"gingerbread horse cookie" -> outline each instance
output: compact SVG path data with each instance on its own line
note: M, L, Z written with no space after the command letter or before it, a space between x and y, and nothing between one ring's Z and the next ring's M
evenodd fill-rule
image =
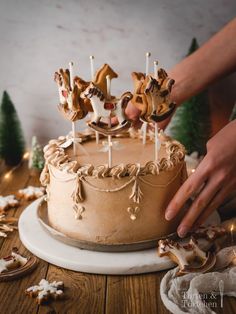
M11 270L16 269L20 267L25 265L28 261L28 259L20 255L17 248L13 248L11 254L8 256L0 259L0 273L6 272Z
M204 273L212 269L216 262L216 258L214 254L210 252L206 253L198 246L198 242L193 238L191 238L188 244L181 244L168 239L163 240L159 240L158 245L158 254L160 257L167 256L174 262L178 264L179 270L177 273L177 277L188 273L195 272L200 272Z
M93 115L92 120L88 123L90 127L102 134L107 135L113 135L117 134L126 129L130 127L131 123L129 122L125 112L126 107L128 103L132 98L132 94L129 92L122 94L120 98L116 98L107 94L107 83L106 76L109 75L111 79L117 77L117 75L106 63L97 73L93 82L91 82L87 88L80 94L83 99L89 99L91 103L93 110ZM100 121L103 119L107 120L113 117L116 117L119 123L114 126L111 126L107 123Z
M70 81L70 73L68 69L64 70L59 68L59 72L55 72L54 79L58 86L59 98L60 102L58 106L58 109L67 120L74 121L84 118L87 114L89 109L91 108L88 100L84 101L80 96L80 93L87 87L89 83L85 82L85 81L78 77L74 77L74 86L71 90Z
M104 64L96 73L94 78L93 83L102 93L106 99L108 98L107 91L107 82L106 78L109 74L110 79L117 78L118 76L118 75L108 64ZM110 97L113 98L115 97Z
M164 120L170 116L173 112L175 108L175 104L170 99L170 94L175 80L169 78L167 74L164 69L158 69L158 79L156 79L151 76L147 76L142 73L133 72L131 75L134 82L134 94L132 102L141 112L141 120L148 122L160 122Z

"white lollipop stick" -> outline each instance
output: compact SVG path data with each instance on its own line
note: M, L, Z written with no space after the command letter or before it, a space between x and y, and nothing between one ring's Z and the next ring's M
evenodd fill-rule
M146 67L145 71L146 77L149 73L149 62L151 54L152 53L148 52L146 54Z
M91 55L90 58L90 64L91 78L91 82L93 80L94 76L94 56Z
M156 122L155 125L155 159L156 163L158 161L159 153L159 147L158 132L158 126Z
M90 65L91 77L91 81L93 81L95 73L94 72L94 56L91 55L90 58ZM99 135L98 131L95 131L96 140L96 144L99 144Z
M156 122L155 124L155 161L158 161L159 150L159 146L158 131L158 126ZM157 65L158 67L158 61L154 61L154 77L157 81L158 77L158 70Z
M154 61L154 77L157 81L158 77L158 61Z
M108 135L108 165L110 169L112 166L112 136L110 135ZM111 80L110 75L108 75L106 76L107 88L107 99L109 100L111 97ZM110 129L111 125L111 117L109 117L108 126Z
M76 124L74 120L72 123L72 128L73 144L73 153L75 157L77 152L75 140L76 136ZM73 66L73 62L69 62L70 79L70 83L71 91L73 91L74 85L74 75ZM72 106L70 106L70 109L72 109Z
M144 122L142 127L143 141L143 145L147 144L146 143L147 126L147 122ZM152 53L148 52L146 54L146 67L145 71L146 77L149 73L149 61L151 54Z

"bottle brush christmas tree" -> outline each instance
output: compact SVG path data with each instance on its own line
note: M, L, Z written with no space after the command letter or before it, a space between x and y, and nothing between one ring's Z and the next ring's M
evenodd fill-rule
M207 91L203 91L182 104L176 111L176 112L172 119L169 129L171 136L182 143L185 147L189 155L194 152L198 152L199 155L204 155L206 152L206 144L210 136L210 130L211 132L210 123L210 109L209 107ZM189 49L187 56L191 54L199 48L197 41L194 37Z
M4 160L7 165L13 166L18 164L22 159L24 153L25 147L25 143L20 123L17 113L11 100L7 92L4 91L1 104L0 111L0 157Z
M39 144L36 136L33 136L32 139L31 151L29 163L29 168L37 169L38 170L42 170L44 166L44 157L43 150L40 144Z

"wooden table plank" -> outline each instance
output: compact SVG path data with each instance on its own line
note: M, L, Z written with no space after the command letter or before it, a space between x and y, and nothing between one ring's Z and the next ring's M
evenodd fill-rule
M170 313L164 307L160 298L159 289L161 280L165 273L166 272L160 272L158 273L152 273L140 275L118 276L108 276L107 280L106 311L107 314L121 314L130 313L141 314L145 313L152 314L165 314Z

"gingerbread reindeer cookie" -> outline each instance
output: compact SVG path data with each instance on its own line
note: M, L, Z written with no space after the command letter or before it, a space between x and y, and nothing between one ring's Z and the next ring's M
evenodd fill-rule
M177 273L177 277L188 273L195 272L200 272L204 273L212 269L216 262L216 258L214 254L210 252L206 253L198 246L198 242L193 238L191 238L188 244L181 244L168 239L163 240L159 240L158 245L158 254L160 257L167 256L174 262L179 265L179 270Z
M57 84L58 88L60 104L58 105L58 109L67 120L74 121L82 119L87 115L89 108L91 108L88 100L84 101L80 96L81 92L88 86L88 83L78 77L74 77L74 84L73 89L71 89L70 82L70 73L68 69L64 70L59 68L59 72L55 72L54 79Z

